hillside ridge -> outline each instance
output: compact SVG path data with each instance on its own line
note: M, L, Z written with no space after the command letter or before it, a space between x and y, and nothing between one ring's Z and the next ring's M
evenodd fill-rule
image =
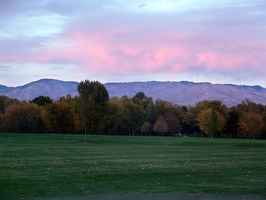
M246 99L252 100L257 103L266 104L266 88L257 85L253 86L226 84L214 84L207 82L201 82L197 83L189 81L178 81L180 82L172 81L147 81L145 82L138 81L134 82L112 82L104 84L109 93L110 98L115 96L120 97L126 95L130 97L134 96L137 92L144 92L147 96L151 97L155 100L159 99L164 100L181 105L194 105L200 101L209 100L221 100L226 106L230 107L239 103ZM18 87L11 87L0 85L0 95L4 95L10 97L28 101L42 95L47 96L55 100L59 99L59 98L68 94L72 96L78 96L77 87L80 82L70 81L65 81L53 79L39 79L41 80L34 81Z

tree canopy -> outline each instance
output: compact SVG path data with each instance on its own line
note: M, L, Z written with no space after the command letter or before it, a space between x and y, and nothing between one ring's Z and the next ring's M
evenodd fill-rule
M93 132L102 128L103 124L103 120L102 120L107 107L107 102L109 99L109 94L107 90L104 86L104 85L97 81L93 81L85 80L86 81L81 81L77 87L79 95L79 110L81 114L84 127L87 127L90 132Z
M0 132L21 132L44 133L83 133L85 126L89 134L133 135L158 135L171 136L180 133L185 134L192 137L197 136L220 137L249 138L266 138L266 106L261 104L246 100L231 108L224 106L221 101L213 100L200 102L193 106L185 106L179 105L160 99L155 100L145 95L142 91L137 93L131 97L126 96L109 98L108 92L104 85L97 81L92 81L84 80L78 86L79 95L75 97L68 95L56 100L52 100L48 97L40 96L28 102L22 101L4 96L0 96Z

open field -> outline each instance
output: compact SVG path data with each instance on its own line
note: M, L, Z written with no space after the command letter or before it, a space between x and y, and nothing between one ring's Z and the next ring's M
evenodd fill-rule
M122 198L128 196L141 198L146 197L153 198L168 197L173 200L175 196L196 197L202 197L202 195L208 199L210 194L220 198L251 199L265 199L266 195L266 141L255 141L255 148L252 148L252 140L213 139L197 138L162 137L133 137L111 136L87 136L87 144L83 143L84 136L76 135L0 134L0 199L85 199L92 198L101 199Z

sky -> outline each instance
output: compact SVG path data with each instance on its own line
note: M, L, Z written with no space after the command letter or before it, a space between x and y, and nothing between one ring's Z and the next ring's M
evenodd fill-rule
M0 85L13 86L19 86L34 81L45 78L57 79L67 81L97 80L103 83L112 82L157 81L186 81L244 85L259 85L266 88L266 0L126 0L0 0Z

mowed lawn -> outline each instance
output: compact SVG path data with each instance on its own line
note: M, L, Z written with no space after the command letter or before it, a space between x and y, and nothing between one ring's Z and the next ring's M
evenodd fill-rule
M0 134L0 199L28 199L101 198L124 197L128 196L135 197L171 197L183 195L188 196L215 195L227 197L238 196L253 196L261 199L266 197L266 141L255 140L255 148L252 148L252 140L198 138L162 137L137 137L115 136L87 136L87 143L84 145L84 136L80 135L7 134Z

